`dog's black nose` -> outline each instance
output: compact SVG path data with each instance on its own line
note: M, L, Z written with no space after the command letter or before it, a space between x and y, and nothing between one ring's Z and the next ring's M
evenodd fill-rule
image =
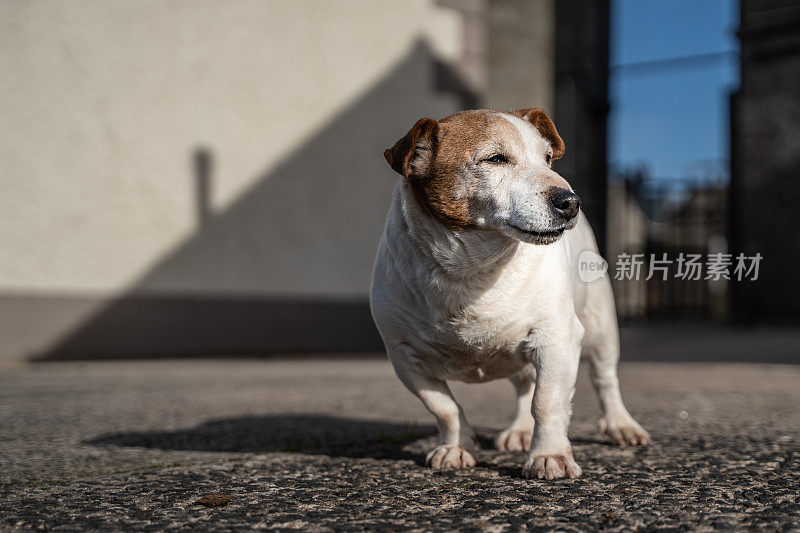
M567 220L570 220L577 216L578 213L581 206L581 200L576 194L566 189L556 188L550 193L550 201L556 214L561 217Z

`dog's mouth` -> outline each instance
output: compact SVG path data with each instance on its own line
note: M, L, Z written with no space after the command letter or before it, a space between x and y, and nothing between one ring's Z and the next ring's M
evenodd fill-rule
M515 232L520 234L522 240L534 244L539 244L544 245L551 244L557 241L564 233L569 228L565 226L557 229L544 231L538 231L526 230L509 223L509 227L516 231Z

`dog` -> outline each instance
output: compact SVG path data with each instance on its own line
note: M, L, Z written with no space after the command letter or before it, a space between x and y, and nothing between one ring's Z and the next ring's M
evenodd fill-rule
M617 374L619 335L614 300L608 275L589 284L578 278L578 255L585 250L598 251L594 235L580 208L581 202L566 180L550 167L565 152L565 145L548 115L540 108L527 108L508 113L488 110L465 110L438 120L423 118L383 154L391 168L400 175L374 266L370 300L372 313L397 376L437 419L440 442L426 457L426 465L437 469L474 467L477 439L446 381L477 383L502 378L511 379L517 394L517 412L513 423L494 440L499 450L530 450L522 475L529 479L579 478L580 474L567 433L578 366L581 356L590 361L592 379L603 411L599 430L620 445L647 445L651 436L634 420L622 402Z

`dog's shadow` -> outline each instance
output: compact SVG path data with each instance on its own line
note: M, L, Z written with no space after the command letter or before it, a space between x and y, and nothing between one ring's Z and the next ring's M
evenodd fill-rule
M254 416L210 420L193 428L170 431L149 431L106 434L84 441L87 445L102 446L135 447L158 450L215 452L236 454L282 452L289 452L336 457L408 460L424 466L426 453L435 444L436 426L348 418L324 415L294 414ZM477 438L482 450L493 450L492 430L478 432ZM573 444L611 445L601 440L572 437ZM519 467L494 466L503 475L519 477Z
M139 447L149 449L240 453L296 452L343 457L411 460L424 463L424 455L407 449L409 444L417 440L429 437L436 433L436 426L407 424L383 421L363 420L333 416L297 414L293 415L273 415L240 417L207 421L193 428L170 431L127 432L101 435L83 442L90 445L101 446Z

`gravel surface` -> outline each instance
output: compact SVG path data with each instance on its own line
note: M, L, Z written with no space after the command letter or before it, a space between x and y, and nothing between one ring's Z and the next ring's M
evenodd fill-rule
M776 365L664 363L624 363L621 369L624 396L631 412L654 435L653 445L638 448L613 446L596 437L597 405L584 370L579 379L571 435L583 476L578 480L527 481L519 477L525 454L491 451L491 439L511 418L514 397L508 382L453 386L471 422L478 427L484 449L477 455L478 467L463 471L432 471L423 467L424 455L435 443L432 419L395 378L388 363L377 360L341 361L222 361L54 363L0 368L0 529L110 530L215 529L508 529L613 530L646 529L800 529L800 367Z

